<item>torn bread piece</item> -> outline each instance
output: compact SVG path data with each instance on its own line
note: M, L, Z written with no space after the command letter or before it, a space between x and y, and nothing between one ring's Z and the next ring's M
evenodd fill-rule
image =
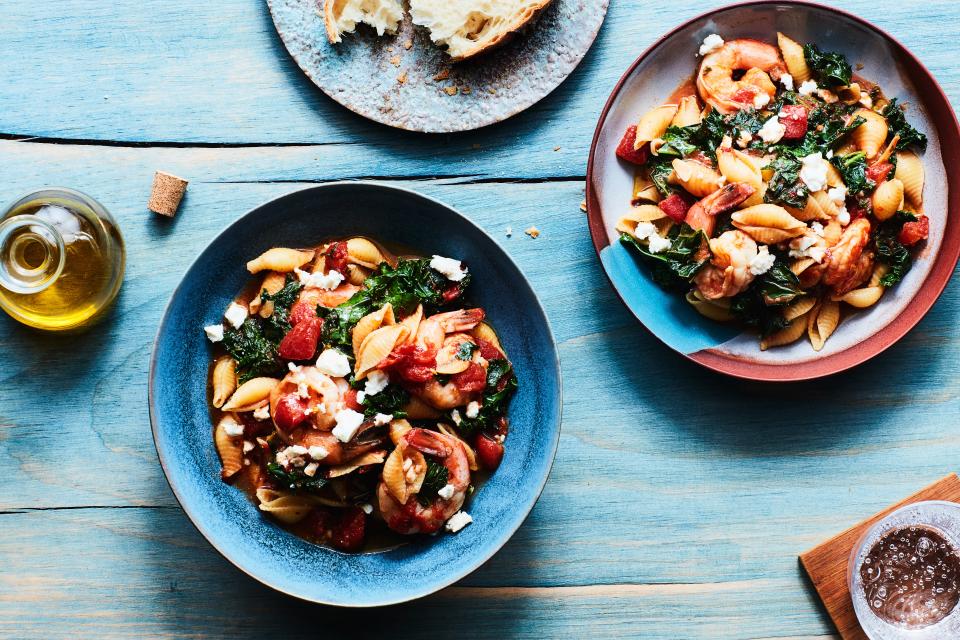
M537 16L536 15L550 4L551 0L477 0L472 2L443 0L410 0L410 11L414 24L427 28L434 43L447 46L447 52L453 60L458 61L467 59L499 45Z
M358 23L365 23L375 28L379 36L396 33L403 17L403 8L398 0L325 0L323 14L328 40L333 44L341 42L341 34L346 33L352 33Z

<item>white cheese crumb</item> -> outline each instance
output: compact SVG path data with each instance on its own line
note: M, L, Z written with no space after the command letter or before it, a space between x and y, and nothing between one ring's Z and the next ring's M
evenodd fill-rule
M381 370L374 370L368 373L363 392L364 392L366 396L373 396L384 390L389 385L389 375Z
M367 394L365 391L362 390L357 392L356 396L356 400L358 404L363 404L366 398Z
M833 187L828 190L827 194L831 201L838 205L841 205L845 203L847 192L846 186L842 185L841 186Z
M244 441L242 447L243 453L248 453L254 449L255 447L254 443L250 441Z
M439 497L445 500L450 500L453 495L455 491L455 487L451 484L448 483L437 492Z
M755 109L761 109L766 106L770 102L770 98L768 94L764 93L759 93L754 98L753 105Z
M462 419L460 413L457 409L453 409L450 415L455 425L461 425Z
M295 269L295 272L303 286L309 288L318 288L326 290L331 290L336 289L345 278L341 273L335 270L331 270L327 273L312 273L299 269Z
M827 185L828 165L820 152L809 155L801 159L802 167L799 173L800 180L806 185L811 193L813 193L823 190Z
M473 522L472 517L467 513L463 511L458 511L447 521L445 526L447 530L452 533L456 533L462 529L467 525Z
M829 160L833 158L835 154L834 150L833 149L829 149L826 154L825 158Z
M757 255L750 261L749 268L750 272L754 275L761 275L767 272L774 264L775 260L775 256L769 253L767 245L760 245Z
M349 442L356 434L364 420L364 415L351 409L344 409L337 412L334 417L337 425L332 430L333 435L342 442Z
M818 86L816 82L812 80L806 80L799 85L798 92L802 95L810 95L818 90Z
M814 235L806 234L792 240L789 245L790 246L789 257L801 258L810 257L820 264L825 256L825 251L824 247L818 246L818 238Z
M702 44L699 48L699 56L705 56L721 48L724 44L723 38L717 34L710 34L704 39Z
M306 476L312 477L315 475L317 470L318 470L319 466L316 462L311 462L304 467L303 472Z
M737 145L741 148L745 148L751 143L753 139L753 135L748 130L742 129L739 133L737 140Z
M297 392L299 397L303 399L309 399L309 390L308 385L304 382L299 382L297 386Z
M270 418L270 410L269 403L253 411L254 419L262 421Z
M479 410L480 406L477 401L472 401L466 406L465 413L466 417L471 419L476 418L479 414Z
M670 241L660 236L655 225L646 221L638 223L633 235L640 240L647 240L649 250L653 253L659 253L670 247Z
M228 436L235 437L243 435L244 431L244 426L232 419L224 420L224 431Z
M671 240L664 238L658 234L648 236L648 249L655 254L662 252L671 247Z
M859 101L864 107L869 109L873 107L873 100L869 94L862 94Z
M288 362L288 370L293 373L299 373L301 369L301 367L297 365L292 362Z
M765 121L758 133L759 137L767 144L774 144L780 141L783 137L786 131L786 126L780 121L777 115Z
M373 506L372 505L368 503L363 503L360 508L366 515L372 514L373 510Z
M285 448L278 451L275 457L276 462L282 466L286 467L291 466L303 466L306 462L303 457L308 451L305 447L298 445L294 445Z
M822 224L818 221L811 222L810 228L814 233L823 238L825 234L825 230Z
M337 349L325 349L319 356L316 362L316 368L322 373L334 377L341 378L347 376L351 371L351 366L348 357Z
M377 426L382 426L388 424L393 420L393 416L391 414L377 413L374 418L374 424Z
M461 261L437 255L433 255L429 266L443 275L449 280L456 282L462 281L467 274L467 270L463 269Z
M780 78L780 81L784 88L789 91L794 91L794 79L792 75L788 73L783 73Z
M222 324L217 324L204 327L204 331L210 342L214 343L222 341L224 337L224 328Z
M851 220L851 216L845 205L840 209L838 214L836 218L839 223L843 226L845 226L849 224Z
M310 458L315 461L319 461L325 459L329 455L329 451L325 447L317 445L313 445L308 448L307 452Z
M224 318L235 328L239 328L248 316L248 311L246 306L240 305L234 302L231 302L224 314Z

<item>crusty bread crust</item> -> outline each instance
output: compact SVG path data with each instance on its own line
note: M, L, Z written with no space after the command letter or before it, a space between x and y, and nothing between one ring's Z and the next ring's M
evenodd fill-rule
M339 33L336 27L336 22L333 13L333 8L336 0L323 0L323 15L328 41L332 44L339 42Z
M451 56L452 60L456 62L464 61L477 55L495 48L505 43L517 33L520 29L531 21L550 4L553 0L541 0L537 4L528 8L525 12L521 14L505 29L500 34L490 41L482 45L478 45L468 50L460 56L455 57ZM334 0L328 0L329 3Z

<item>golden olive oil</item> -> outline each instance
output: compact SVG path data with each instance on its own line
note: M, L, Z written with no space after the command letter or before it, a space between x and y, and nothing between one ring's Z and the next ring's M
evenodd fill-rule
M107 211L89 196L66 189L49 189L25 196L11 206L0 219L0 306L11 316L24 324L43 330L59 331L85 328L100 318L115 298L121 285L125 259L123 241L118 229Z

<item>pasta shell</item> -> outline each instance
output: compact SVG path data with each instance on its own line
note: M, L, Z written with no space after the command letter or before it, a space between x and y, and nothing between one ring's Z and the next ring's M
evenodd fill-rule
M264 278L256 296L249 304L250 313L259 315L264 318L270 317L273 313L274 307L273 301L263 302L261 296L264 289L270 294L275 294L282 289L285 284L286 278L285 274L277 272L271 271Z
M645 204L638 206L632 207L630 211L620 219L616 226L616 230L620 232L635 236L636 232L636 228L639 222L650 222L662 219L666 217L666 213L659 207L651 204Z
M236 390L222 408L225 411L245 412L254 410L265 405L269 402L271 392L281 382L277 379L266 377L258 377L247 381Z
M269 270L284 273L289 273L313 260L315 253L312 249L303 251L286 248L272 248L247 263L247 270L253 274Z
M812 195L807 198L805 207L802 210L794 207L786 207L786 210L797 219L804 222L808 222L814 220L825 220L830 217L824 210L820 202Z
M825 300L807 317L807 329L808 337L815 351L821 351L826 341L833 333L839 324L840 316L839 304L835 301Z
M808 268L817 263L813 258L801 258L794 261L790 266L791 271L798 276L808 269Z
M835 217L824 227L824 239L828 248L836 245L839 241L843 231L843 227Z
M359 286L363 284L370 275L371 271L365 267L354 264L348 264L347 266L346 281L353 285Z
M701 198L711 194L722 186L723 179L721 175L712 169L698 162L687 160L675 159L672 163L673 171L670 180L679 185L694 196Z
M407 419L395 419L390 423L389 432L390 439L395 445L399 445L403 436L412 429L412 426Z
M904 184L898 179L883 181L875 190L871 198L875 217L879 220L886 220L894 216L898 210L902 209L904 202Z
M852 290L841 297L841 301L846 303L856 308L867 308L879 301L885 291L885 287L881 286L872 286Z
M886 120L879 114L869 109L862 108L853 113L853 117L861 117L866 121L851 133L851 139L858 149L866 153L867 158L871 160L877 156L883 148L888 134L888 126Z
M405 342L414 342L423 316L423 305L418 305L417 309L410 315L400 321L400 325L406 326L409 332Z
M481 322L471 331L472 335L489 343L498 349L501 353L505 353L498 336L492 326L484 322Z
M817 304L817 300L812 296L804 296L795 300L784 309L784 316L788 321L792 321L805 315Z
M212 403L214 407L221 408L227 400L233 394L236 389L237 384L236 371L236 361L232 358L228 356L223 356L218 358L214 365L212 375Z
M657 203L661 201L662 197L659 191L654 184L649 178L645 169L640 169L635 173L634 180L634 186L632 204L653 203Z
M755 241L765 244L776 244L803 234L806 229L806 225L792 216L781 206L770 204L761 204L735 212L730 218L734 226L751 236Z
M682 127L686 127L700 124L702 120L701 110L696 96L690 95L681 99L675 115L670 126Z
M897 154L897 165L895 177L903 183L905 197L915 206L918 207L922 206L923 200L924 176L924 169L920 159L914 152L902 152Z
M359 354L362 343L369 334L382 326L395 325L395 319L391 303L386 303L383 307L362 317L354 327L352 334L352 345L355 354Z
M794 83L797 87L803 82L811 78L812 74L807 64L803 49L800 44L783 34L778 32L777 36L778 44L783 58L789 72L794 79Z
M442 347L438 352L436 362L437 362L436 373L443 375L453 375L461 372L467 369L471 363L471 360L463 360L457 357L462 344L467 343L472 343L471 336L461 333L449 335L445 337Z
M882 286L880 284L883 277L889 270L889 266L879 262L875 265L873 273L867 286L872 287Z
M415 475L412 482L408 476L408 494L418 494L425 479L426 470L427 466L426 461L422 453L416 449L408 448L405 452L405 457L411 460Z
M385 451L381 450L377 450L368 452L346 463L329 467L328 474L328 478L335 478L347 475L352 472L361 467L370 465L383 463L387 455Z
M365 337L356 353L355 373L357 381L365 378L368 372L374 369L394 348L397 344L401 344L407 336L409 329L405 326L400 324L381 327L371 332Z
M221 419L215 428L214 437L214 444L222 464L222 470L221 475L223 479L231 478L243 468L242 436L230 436L227 432L227 427L240 425L234 415L226 414Z
M743 203L744 208L763 203L765 187L760 166L754 158L740 151L727 147L721 147L717 152L717 162L719 171L728 183L747 183L755 189L754 193Z
M358 237L347 240L347 253L350 261L354 263L374 270L384 259L383 255L379 248L372 242L365 238Z
M410 420L416 420L438 418L441 414L434 408L427 404L416 395L411 395L410 399L403 409Z
M718 322L724 322L734 319L730 309L730 303L728 299L708 300L698 289L694 289L686 294L685 298L690 305L699 313L705 317Z
M651 141L663 136L677 112L677 105L669 104L653 109L645 114L640 119L637 125L636 136L634 148L639 149Z
M813 198L829 219L839 214L839 208L835 202L830 197L826 190L822 190L811 194L811 198Z
M830 187L844 186L843 178L838 169L834 165L827 163L827 185Z
M293 524L303 519L316 506L316 501L309 496L281 491L260 486L255 493L259 503L259 509L269 514L278 520L287 524Z
M468 466L471 471L475 471L479 470L475 452L471 446L467 444L465 440L453 429L443 423L438 423L437 426L439 431L444 434L459 441L462 446L468 460Z
M387 491L395 500L401 504L405 504L407 499L407 484L403 465L404 459L402 446L396 446L389 456L388 456L384 465L381 477Z
M787 327L760 340L760 346L761 350L766 350L772 347L787 345L797 341L803 334L807 325L807 320L806 316L801 316L791 321Z
M859 103L862 93L861 87L858 83L854 82L849 85L836 88L835 92L839 100L845 104L850 105Z

